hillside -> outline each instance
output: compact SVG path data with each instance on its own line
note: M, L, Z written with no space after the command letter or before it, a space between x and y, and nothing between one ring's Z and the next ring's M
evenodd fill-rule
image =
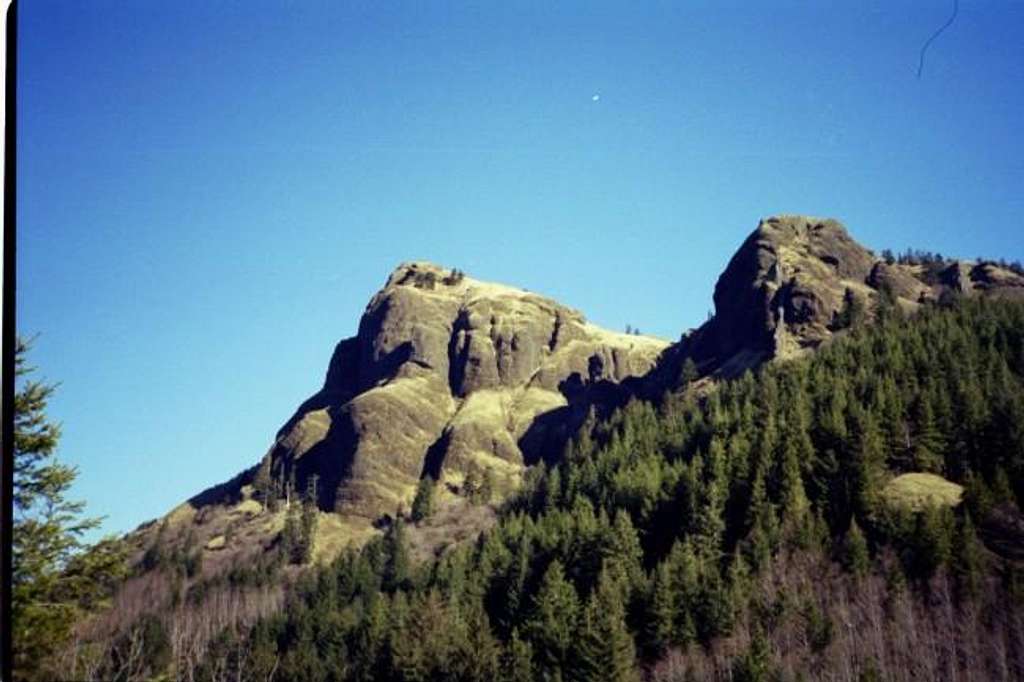
M116 673L132 645L166 646L166 660L139 663L136 679L167 672L181 679L371 680L892 679L1015 679L1024 675L1022 561L1024 539L1024 276L994 263L877 256L855 242L837 221L782 215L764 220L730 260L715 288L715 315L675 343L599 330L573 310L534 294L484 282L424 262L401 265L369 303L355 337L338 342L323 386L289 418L261 463L129 536L138 561L136 574L81 634L101 649L97 670Z

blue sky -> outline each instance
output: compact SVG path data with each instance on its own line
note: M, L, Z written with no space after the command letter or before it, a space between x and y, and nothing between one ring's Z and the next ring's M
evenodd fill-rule
M734 250L763 216L787 212L838 217L869 248L923 247L949 255L1024 258L1020 219L1024 212L1024 152L1020 124L1024 101L1024 3L962 0L956 22L930 46L921 79L916 78L919 48L953 10L947 2L458 3L454 2L89 2L35 0L21 5L19 46L18 325L22 334L39 333L32 359L46 377L62 382L50 411L65 427L59 455L82 469L74 493L107 518L104 532L124 532L257 461L296 406L319 387L335 341L354 333L364 305L401 260L428 259L553 296L601 324L674 338L706 317L715 280Z

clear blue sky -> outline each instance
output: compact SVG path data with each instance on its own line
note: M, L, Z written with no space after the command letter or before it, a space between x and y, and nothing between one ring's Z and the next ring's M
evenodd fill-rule
M869 248L919 246L949 255L1024 258L1020 217L1024 214L1024 3L963 0L955 23L931 45L920 81L916 77L919 46L950 16L952 2L621 3L287 2L32 1L21 4L19 51L18 320L21 333L40 333L32 358L46 377L62 382L51 412L65 427L59 455L82 468L75 491L113 532L127 530L258 461L295 407L320 386L335 341L352 334L367 301L401 260L428 259L553 296L612 329L629 324L670 339L704 320L715 280L735 248L763 216L790 211L837 217Z

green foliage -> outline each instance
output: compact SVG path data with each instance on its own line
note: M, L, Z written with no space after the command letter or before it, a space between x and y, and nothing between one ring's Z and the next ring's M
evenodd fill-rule
M434 503L434 495L436 484L433 478L426 474L420 481L411 508L411 517L415 522L419 522L427 518L433 513Z
M571 677L582 682L623 682L639 680L635 665L635 653L633 639L626 625L623 597L620 585L608 571L602 571L596 590L591 595L582 613L571 670Z
M43 666L50 654L63 645L80 610L92 608L125 573L123 549L117 541L109 538L85 553L80 539L83 533L98 526L101 519L83 517L85 503L68 500L67 496L78 473L77 468L61 463L55 456L61 429L47 417L46 408L57 385L25 378L35 370L26 363L31 343L18 338L15 349L15 374L19 383L13 399L13 561L11 581L12 597L11 616L14 669L19 680L43 679L46 675Z
M461 283L465 276L464 272L454 267L447 276L442 279L442 283L449 286L457 285Z
M385 562L383 568L383 580L385 588L389 591L403 589L408 585L411 575L411 561L409 554L405 525L402 515L399 512L384 538L384 550Z
M774 671L771 661L771 651L768 641L761 631L755 632L748 650L733 663L732 678L735 682L766 682L774 677Z
M288 506L284 526L280 534L278 546L282 556L290 563L299 564L308 563L312 558L315 547L315 540L319 517L317 503L317 478L314 474L308 481L306 491L301 502L297 500L291 502Z
M957 586L960 595L965 598L975 598L980 591L981 581L985 571L985 555L970 515L966 512L958 526L953 547L953 572L957 580Z
M691 357L687 357L682 364L680 372L680 378L679 382L682 387L687 387L699 378L699 372L696 365Z
M833 330L839 330L858 327L864 323L866 316L866 309L864 303L851 288L847 288L844 295L843 305L833 321L832 326Z
M856 520L852 518L849 530L844 538L843 549L843 563L846 569L858 577L862 577L867 574L870 566L870 556L867 541Z
M951 558L954 523L953 513L947 508L930 505L916 513L913 533L908 539L908 546L911 551L907 560L909 574L922 579L928 579L940 568L948 564Z
M805 606L804 611L806 622L806 636L813 652L820 652L827 648L834 638L834 627L833 622L818 605L809 601Z
M504 672L503 679L508 682L533 682L535 678L533 670L533 657L532 648L529 642L520 639L517 630L513 630L501 667Z
M564 679L573 645L577 619L580 611L579 598L572 584L566 581L562 564L556 560L550 565L545 573L533 604L532 614L526 622L526 628L535 649L539 672L551 679Z
M420 272L416 272L412 277L413 287L431 290L435 289L437 281L437 275L432 271L422 271Z
M494 474L489 466L482 470L471 463L467 470L462 489L463 493L471 503L481 505L491 504L494 493Z

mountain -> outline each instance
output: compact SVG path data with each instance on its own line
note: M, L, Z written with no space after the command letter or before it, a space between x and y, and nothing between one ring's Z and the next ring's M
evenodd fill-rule
M763 220L730 260L714 288L715 315L674 343L598 329L569 308L536 294L480 281L430 263L403 263L370 302L354 337L337 343L322 386L288 418L262 462L127 536L136 572L80 633L90 665L113 678L131 660L141 678L166 674L183 679L396 680L509 680L1020 679L1024 671L1024 360L1024 276L1017 265L948 259L926 252L873 254L834 220L780 215Z
M439 506L464 503L466 473L491 476L499 498L518 488L525 468L542 460L554 463L591 410L603 417L635 397L654 401L678 386L683 363L692 361L705 386L773 360L797 358L875 319L881 301L912 315L920 307L959 297L1024 299L1024 275L993 263L943 259L932 254L881 257L857 243L839 221L805 216L785 215L763 219L728 262L714 289L714 316L673 343L647 336L610 332L588 322L582 313L539 294L474 278L426 261L400 264L366 306L355 336L338 341L328 364L324 383L282 426L261 464L179 506L166 517L177 525L192 525L199 538L231 556L219 539L237 531L250 540L235 549L245 555L253 550L255 538L268 548L284 526L283 511L266 519L267 498L296 499L315 486L317 507L324 512L318 556L326 559L351 542L362 543L400 509L410 510L419 481L427 476L439 482ZM151 523L138 538L140 548L159 525Z
M294 476L301 488L313 473L319 476L319 503L322 508L373 519L410 504L418 481L424 474L458 489L470 467L491 471L511 488L519 481L524 466L538 461L546 444L575 431L591 402L616 400L616 386L647 373L668 343L651 337L610 332L587 322L582 314L543 296L506 286L484 282L427 262L401 264L367 305L356 336L337 343L323 387L300 407L281 430L269 455L271 475L282 481Z

